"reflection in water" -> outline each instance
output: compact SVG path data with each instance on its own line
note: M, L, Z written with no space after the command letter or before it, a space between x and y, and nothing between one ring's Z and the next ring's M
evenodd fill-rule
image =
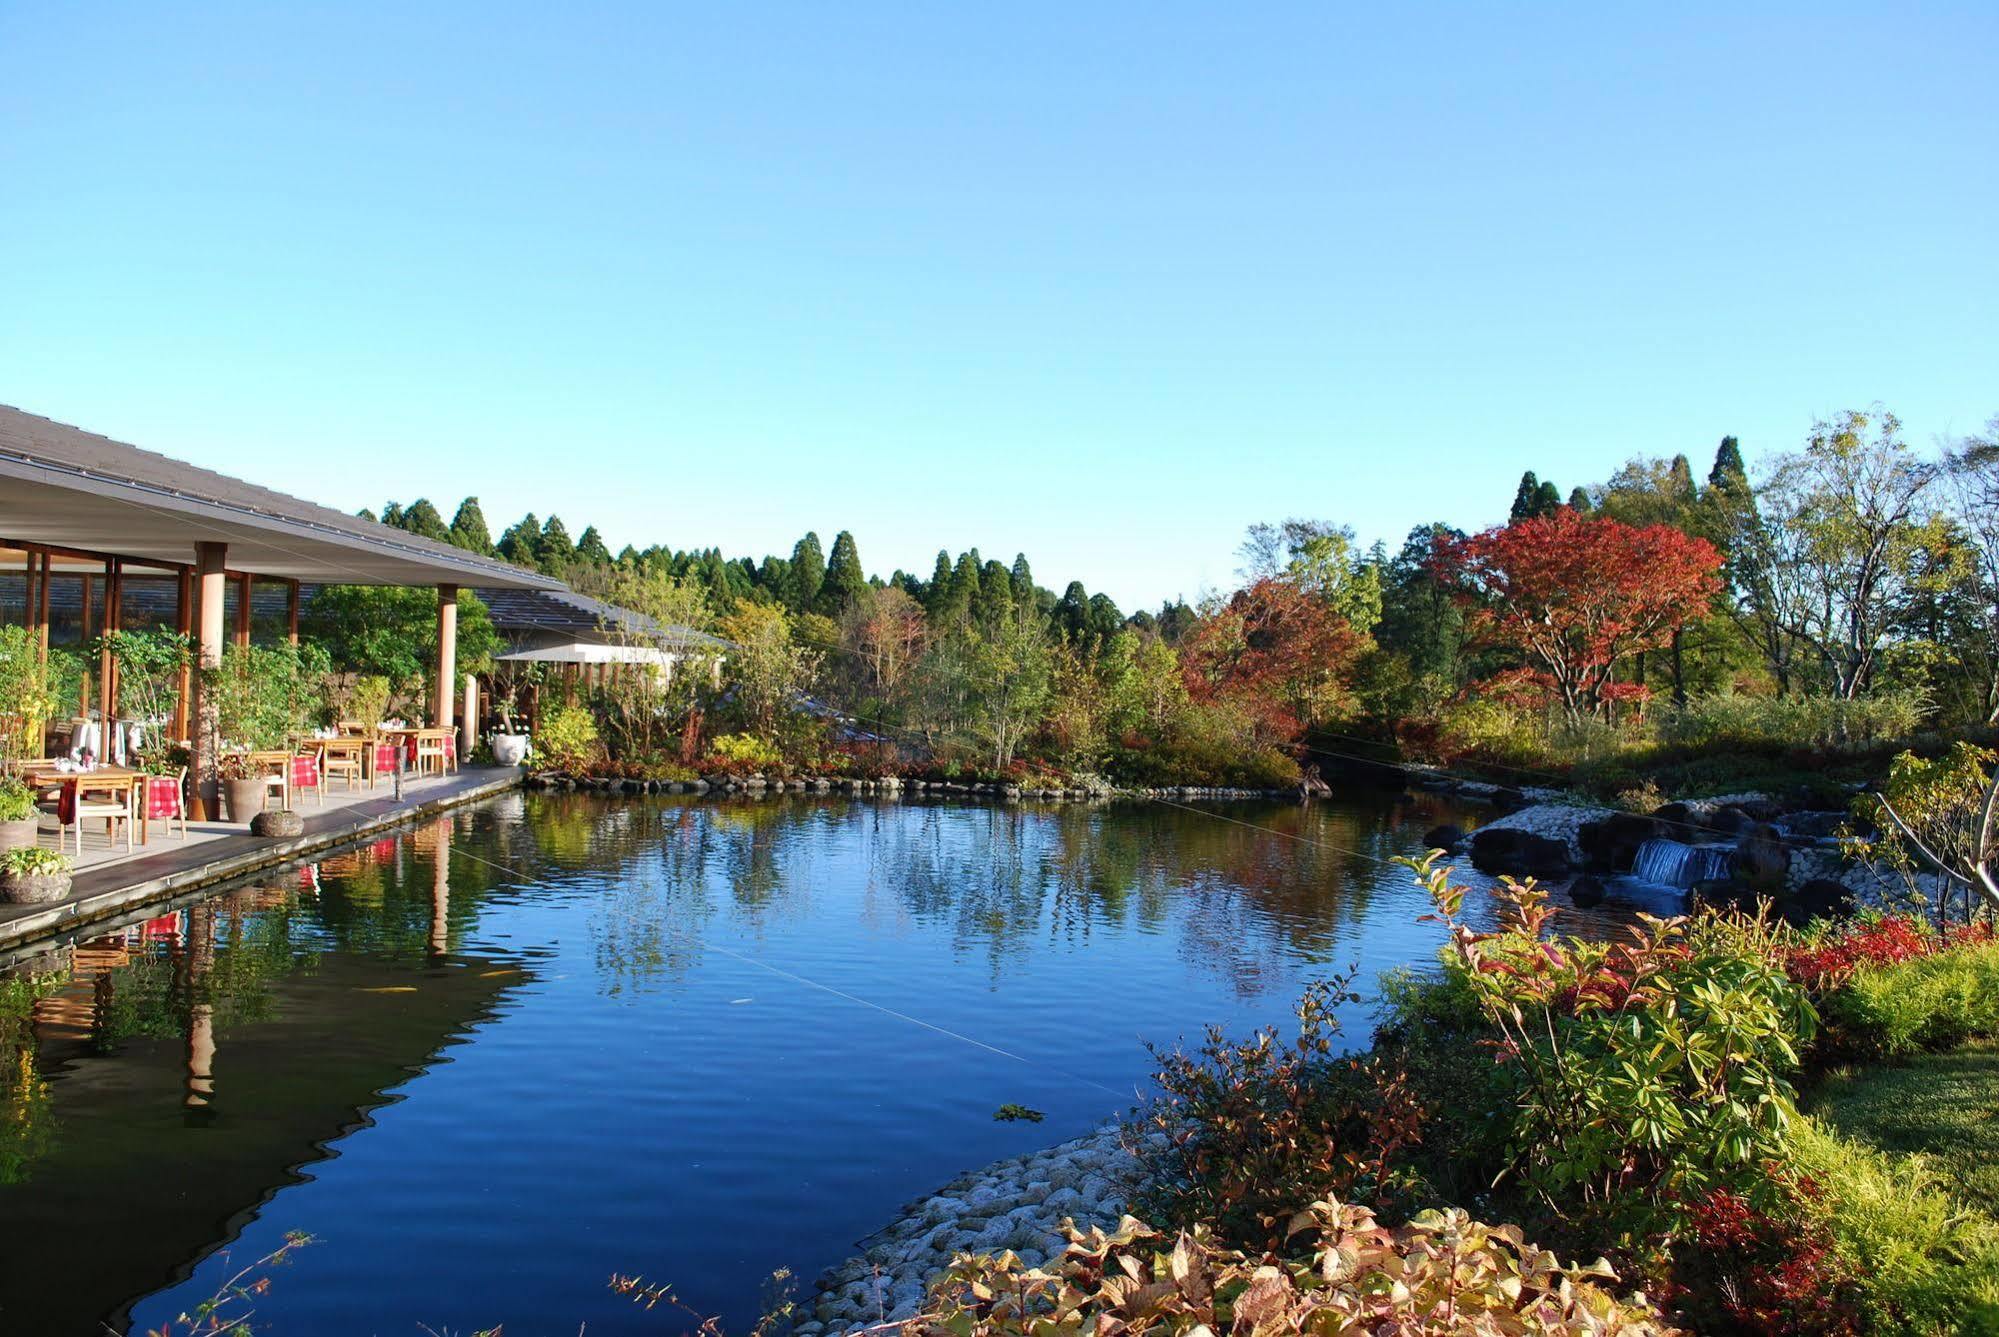
M614 1268L675 1278L689 1302L746 1325L760 1280L779 1265L810 1276L916 1195L968 1167L1072 1134L1123 1105L1150 1068L1144 1049L1215 1022L1236 1031L1285 1019L1302 983L1358 961L1364 974L1432 959L1440 939L1407 872L1383 861L1416 850L1428 825L1476 817L1443 801L1227 805L1210 813L1162 805L980 806L793 798L715 803L512 795L78 945L55 992L0 1012L1 1331L62 1333L160 1323L229 1274L218 1249L256 1258L297 1228L324 1241L289 1264L259 1314L283 1334L437 1330L622 1331L633 1317L601 1284ZM1045 1128L995 1123L991 1111L1012 1102L1049 1112Z

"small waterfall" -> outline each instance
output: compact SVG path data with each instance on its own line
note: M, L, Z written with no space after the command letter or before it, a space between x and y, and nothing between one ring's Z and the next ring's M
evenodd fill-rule
M1698 882L1730 877L1733 865L1733 849L1727 846L1707 845L1696 846L1669 839L1652 839L1641 844L1634 861L1632 875L1639 880L1686 889Z

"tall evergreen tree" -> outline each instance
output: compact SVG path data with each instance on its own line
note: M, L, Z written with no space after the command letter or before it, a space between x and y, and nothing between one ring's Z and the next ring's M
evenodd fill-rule
M792 610L799 613L815 611L826 572L824 552L817 533L808 531L795 545L790 561L789 584L785 601Z
M1089 596L1081 581L1071 581L1058 601L1053 612L1053 620L1058 629L1068 636L1075 637L1082 636L1089 628Z
M1584 487L1578 486L1572 490L1567 503L1570 508L1580 515L1589 515L1594 508L1588 491Z
M586 528L576 545L576 556L583 561L598 566L608 567L612 562L612 557L598 529L592 524Z
M1737 438L1731 435L1722 439L1717 450L1713 465L1708 476L1708 485L1735 487L1746 493L1748 489L1746 470Z
M1509 522L1515 522L1532 517L1536 512L1540 484L1534 471L1528 470L1522 474L1509 514Z
M972 549L960 555L953 569L951 580L951 593L947 609L949 620L961 622L968 618L976 605L980 590L980 571L976 549Z
M495 550L490 532L477 496L468 496L461 503L451 523L451 541L457 546L480 555L491 556Z
M989 628L1012 617L1015 612L1015 596L1010 574L1007 568L996 560L987 562L980 573L980 581L974 615L979 625Z
M920 600L926 612L934 621L940 618L950 601L953 573L953 564L948 551L939 549L931 578L923 588Z
M403 528L403 509L400 503L391 500L385 504L379 519L380 523L393 528Z
M576 548L563 523L557 516L551 515L543 525L538 552L538 566L544 573L559 577L565 574L576 556Z
M1692 504L1697 495L1697 487L1695 483L1690 461L1685 454L1676 454L1671 461L1668 470L1668 489L1677 503L1684 506Z
M858 556L857 544L850 531L842 530L836 536L819 599L822 612L835 617L846 611L860 598L867 588L867 579Z
M1553 515L1562 506L1562 499L1557 485L1551 481L1544 481L1539 484L1534 501L1533 516L1542 517Z
M419 498L403 511L400 526L408 532L439 542L448 543L452 540L449 530L435 506L426 498Z
M507 561L526 567L538 567L542 529L541 523L534 513L530 512L514 525L504 532L498 546L499 555Z
M788 598L790 564L788 559L773 555L765 556L759 567L757 581L758 587L767 592L781 604Z

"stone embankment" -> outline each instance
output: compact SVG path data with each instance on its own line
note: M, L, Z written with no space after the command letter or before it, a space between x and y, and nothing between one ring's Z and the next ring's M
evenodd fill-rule
M772 778L759 775L738 776L718 774L687 781L675 781L538 773L528 776L527 787L538 790L616 794L674 794L761 797L783 794L833 794L894 798L993 798L1011 800L1072 801L1117 798L1292 799L1298 797L1298 789L1197 786L1118 788L1102 785L1053 786L1034 782L1024 783L885 778Z
M1058 1256L1066 1245L1059 1228L1066 1217L1080 1227L1115 1227L1144 1178L1141 1162L1125 1145L1120 1129L1114 1124L1076 1139L971 1171L903 1209L900 1219L859 1243L860 1253L824 1273L802 1303L795 1333L808 1337L845 1332L914 1315L928 1289L959 1254L997 1254L1010 1249L1032 1267Z

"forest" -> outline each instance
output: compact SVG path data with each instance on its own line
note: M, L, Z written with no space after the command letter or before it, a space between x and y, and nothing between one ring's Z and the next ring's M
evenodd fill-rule
M672 624L716 632L736 644L720 689L611 687L584 694L598 761L667 769L715 759L765 765L934 763L992 777L1045 769L1124 784L1295 784L1302 768L1388 760L1456 766L1525 784L1569 780L1612 791L1662 769L1691 785L1727 785L1758 766L1818 775L1827 756L1872 754L1919 737L1981 734L1999 722L1999 417L1980 434L1916 449L1878 405L1813 423L1795 446L1747 463L1735 437L1722 437L1703 471L1687 456L1629 459L1601 481L1570 487L1524 472L1503 523L1472 532L1441 521L1415 527L1398 547L1360 545L1340 518L1289 518L1248 528L1236 588L1129 614L1076 578L1054 590L1028 563L940 550L930 573L869 573L851 533L802 536L786 556L727 556L713 548L625 547L613 554L594 524L573 539L561 518L526 515L494 537L474 496L448 519L427 499L385 505L382 522L561 577L577 589Z

